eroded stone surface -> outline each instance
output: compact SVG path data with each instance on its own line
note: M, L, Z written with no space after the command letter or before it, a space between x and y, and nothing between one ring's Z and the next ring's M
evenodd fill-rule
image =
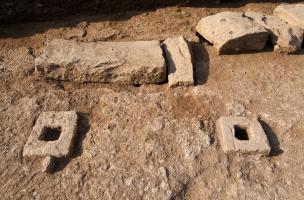
M67 81L86 82L115 83L135 84L152 83L158 83L166 81L166 67L159 41L147 41L125 42L106 42L84 43L73 41L58 39L56 39L47 44L43 54L35 60L36 71L40 75L46 78Z
M216 121L216 128L217 136L220 142L222 148L225 153L237 152L242 153L254 153L259 154L268 155L270 151L270 148L267 137L262 127L259 122L255 119L251 119L244 117L222 117ZM246 130L248 138L246 140L246 135L240 136L244 139L237 138L236 134L237 127L241 129Z
M77 115L75 111L58 112L53 111L49 112L43 112L38 118L34 127L33 126L32 132L28 139L23 151L23 156L45 156L64 157L69 155L71 149L73 144L73 140L76 134L77 128ZM59 130L59 137L54 139L53 136L55 134L54 130L56 129Z
M303 3L301 4L282 4L275 8L273 14L281 18L285 21L292 25L296 26L304 30L304 5Z
M288 53L294 53L301 49L301 47L303 40L303 32L300 28L293 26L289 25L288 23L284 21L280 18L276 16L271 16L267 15L267 16L261 13L253 12L246 12L245 15L264 27L268 30L269 30L271 34L271 38L272 42L275 46L275 51L278 51Z
M196 27L197 32L207 40L213 44L216 48L219 54L230 54L240 52L256 50L262 50L266 43L268 36L268 32L265 28L246 17L243 13L239 12L222 12L217 14L206 17L200 20L200 21Z
M47 156L42 162L42 167L41 171L44 172L51 172L53 170L54 164L55 160L54 162L54 157L50 156Z
M168 78L169 86L171 87L184 86L188 86L193 85L194 80L193 79L193 68L191 54L191 49L188 44L188 41L182 36L179 37L166 39L163 44L164 49L166 58L168 65Z

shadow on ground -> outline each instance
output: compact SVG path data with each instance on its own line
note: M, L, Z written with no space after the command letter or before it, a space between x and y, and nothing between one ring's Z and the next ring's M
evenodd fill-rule
M82 155L83 149L82 143L87 134L90 129L89 114L85 113L78 113L78 117L77 134L75 141L74 147L73 149L70 157L62 158L55 160L55 166L52 172L54 173L59 171L63 170L68 163L74 158L78 157Z
M278 156L283 153L283 151L280 147L280 143L276 135L270 126L264 121L260 119L259 120L267 136L271 149L270 155L268 156L273 157Z
M191 42L190 45L191 45L192 55L192 59L194 70L194 81L195 85L202 85L206 83L208 79L209 71L209 64L210 60L209 59L209 55L203 43L201 42Z

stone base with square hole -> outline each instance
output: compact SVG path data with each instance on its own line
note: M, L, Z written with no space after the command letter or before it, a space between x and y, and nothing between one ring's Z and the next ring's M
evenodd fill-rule
M226 153L233 153L231 152L244 153L255 154L268 155L271 149L270 148L267 137L262 127L259 122L255 119L251 119L244 117L222 117L216 121L216 131L222 150Z
M23 156L43 156L64 157L69 155L72 147L74 138L76 134L77 124L77 113L74 111L68 111L64 112L45 112L41 114L38 118L30 136L29 137L27 142L24 147Z

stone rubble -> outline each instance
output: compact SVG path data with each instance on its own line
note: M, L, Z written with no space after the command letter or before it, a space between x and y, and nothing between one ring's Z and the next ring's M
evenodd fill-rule
M99 42L85 43L72 40L55 39L48 43L43 54L36 58L35 63L36 74L45 78L63 81L108 83L131 84L135 85L142 84L152 84L165 83L168 75L169 87L188 86L193 85L194 79L191 49L187 40L182 36L179 37L166 39L162 44L158 41L110 42ZM304 12L300 12L304 4L298 4L286 5L284 4L277 7L273 13L281 17L266 15L262 13L252 12L223 12L203 18L199 22L196 27L198 33L215 46L219 55L262 50L265 46L270 34L272 43L275 45L274 50L284 53L295 53L300 50L303 42L303 26L301 25Z
M197 32L208 41L213 44L217 50L218 54L231 54L235 53L251 51L256 50L262 50L266 44L269 34L267 30L262 26L258 24L246 17L243 13L239 12L223 12L203 18L201 19L196 27Z
M279 17L290 24L295 26L303 30L304 30L304 4L302 3L298 3L300 4L282 4L276 7L273 12L274 15Z
M270 31L271 35L271 40L274 45L275 45L274 50L277 51L285 53L294 53L300 50L303 40L303 32L300 28L293 26L290 25L277 16L273 16L265 15L261 13L253 12L246 12L245 15L250 18L254 20L257 23L261 25L269 31Z
M169 38L164 41L163 46L168 67L168 81L169 87L188 86L189 86L193 85L194 81L193 76L193 68L191 54L191 47L189 47L188 41L182 36L175 38Z
M163 54L159 41L147 41L125 42L105 42L83 43L70 40L56 39L47 44L43 54L35 60L35 67L38 74L48 79L52 79L64 81L87 82L112 83L136 84L153 83L163 83L166 79L166 68L165 61L162 54Z
M61 112L51 111L49 112L43 112L38 118L30 136L29 137L25 145L23 153L24 156L45 156L64 157L69 155L76 133L77 129L77 115L75 111L63 111ZM54 141L48 141L41 138L46 128L58 128L60 127L61 129L60 137Z

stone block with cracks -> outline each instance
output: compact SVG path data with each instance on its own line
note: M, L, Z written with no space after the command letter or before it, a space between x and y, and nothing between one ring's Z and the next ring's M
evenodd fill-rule
M244 52L260 50L264 49L269 35L268 31L262 26L256 23L252 20L245 16L244 13L238 12L234 12L226 11L202 18L199 22L196 27L197 32L208 41L213 44L216 49L218 54L230 54Z
M187 40L182 36L175 38L169 38L165 40L163 44L163 48L165 53L166 60L168 65L168 82L170 87L187 86L193 85L194 81L193 76L193 69L191 53L191 49L189 45Z
M111 42L100 42L84 43L71 40L55 39L48 43L44 51L44 53L35 59L35 67L37 75L41 76L47 79L59 80L63 81L86 82L111 83L126 84L145 84L161 83L165 81L167 77L165 60L163 56L163 52L160 45L160 42L155 40L151 41Z
M257 119L251 119L244 117L222 117L216 121L216 131L222 150L226 153L234 153L232 152L242 153L255 154L268 155L271 150L269 144L267 137L261 125Z
M59 112L51 111L42 113L38 118L26 143L23 152L23 156L34 156L54 158L67 157L70 153L73 146L74 140L77 130L77 113L74 111L65 111ZM48 165L52 165L52 162L48 162ZM47 169L48 167L43 166ZM53 159L50 160L53 161Z

